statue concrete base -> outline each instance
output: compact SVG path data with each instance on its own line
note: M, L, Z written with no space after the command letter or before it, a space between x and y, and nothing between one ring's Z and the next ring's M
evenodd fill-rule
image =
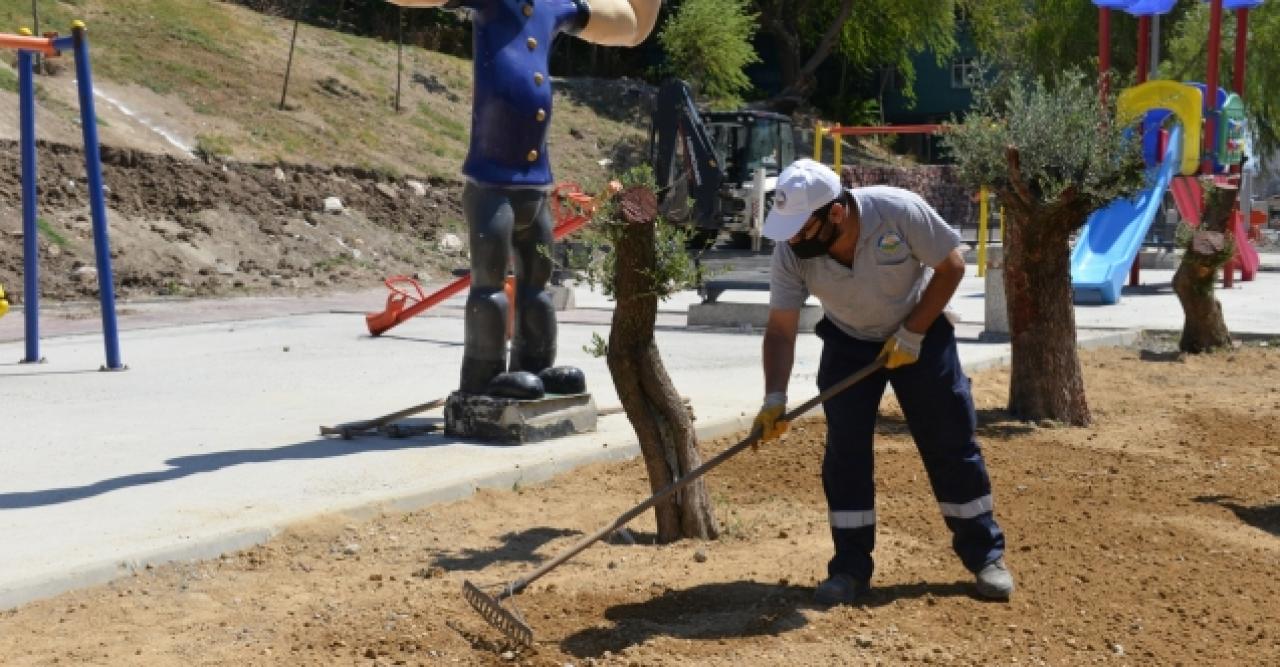
M597 422L597 410L591 394L549 395L537 400L522 400L464 393L455 391L447 399L444 410L446 435L478 439L501 444L526 444L579 433L595 431Z

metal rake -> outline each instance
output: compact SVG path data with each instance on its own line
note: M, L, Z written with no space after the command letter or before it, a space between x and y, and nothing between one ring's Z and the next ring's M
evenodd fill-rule
M492 596L469 581L463 581L463 597L490 625L521 646L531 647L534 639L534 632L514 605L503 606L502 602L520 593L533 582L595 543L621 528L634 518L702 476L736 454L758 442L761 435L759 429L753 429L746 438L721 452L684 476L674 481L647 499L625 512L601 529L577 543L534 571L508 584L498 584L485 587L500 590ZM784 415L782 419L792 421L816 406L864 379L884 366L886 359L882 356Z

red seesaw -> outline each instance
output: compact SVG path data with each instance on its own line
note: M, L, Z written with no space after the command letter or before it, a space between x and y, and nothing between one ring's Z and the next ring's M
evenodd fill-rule
M371 336L378 336L409 319L469 288L471 281L471 275L461 276L431 294L427 294L418 281L408 276L399 275L387 278L384 282L390 291L384 311L366 314L366 323ZM556 186L550 196L555 225L552 238L559 240L577 231L588 223L597 207L622 187L615 181L610 183L607 191L594 198L582 192L576 183L561 183ZM512 297L510 281L507 282L508 298Z

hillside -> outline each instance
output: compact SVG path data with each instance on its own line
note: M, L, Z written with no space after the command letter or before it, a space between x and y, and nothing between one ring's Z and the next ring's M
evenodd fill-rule
M209 295L369 286L391 273L431 273L466 261L441 255L438 241L448 232L462 232L458 169L466 152L471 90L469 61L413 47L403 49L400 112L393 110L397 69L397 45L302 25L299 31L285 110L279 106L293 23L226 3L189 0L81 0L75 3L40 1L41 29L67 29L74 18L88 23L112 230L120 295ZM38 135L40 140L43 291L53 299L92 297L97 290L83 266L92 264L73 64L70 55L50 61L38 81ZM558 93L550 141L558 178L593 186L608 175L601 161L632 162L645 142L649 90L639 82L552 79ZM20 297L21 256L17 82L13 53L0 53L0 269L0 282ZM5 26L31 25L30 4L5 2L0 11ZM323 214L323 200L334 195L344 201L344 213Z

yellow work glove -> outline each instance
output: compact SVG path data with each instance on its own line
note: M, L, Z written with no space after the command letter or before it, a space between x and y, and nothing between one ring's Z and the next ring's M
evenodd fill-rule
M911 332L902 325L892 337L887 340L880 354L885 360L885 368L893 369L915 363L918 359L925 334Z
M9 311L10 307L9 303L5 297L5 293L2 285L0 285L0 317L2 317Z
M767 442L777 438L786 432L789 426L789 421L780 418L784 415L786 408L786 395L781 392L772 392L766 395L763 405L753 423L753 429L759 429L761 433L760 442Z

